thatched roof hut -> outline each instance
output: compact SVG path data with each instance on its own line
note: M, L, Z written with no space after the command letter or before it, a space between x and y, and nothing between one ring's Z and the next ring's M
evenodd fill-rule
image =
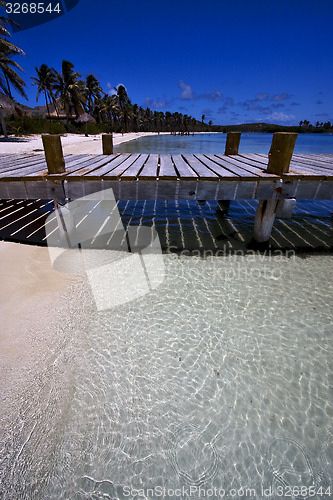
M96 123L96 121L91 115L87 113L84 113L80 115L76 121L79 123L85 123L85 134L86 138L88 136L87 127L88 122L92 123Z

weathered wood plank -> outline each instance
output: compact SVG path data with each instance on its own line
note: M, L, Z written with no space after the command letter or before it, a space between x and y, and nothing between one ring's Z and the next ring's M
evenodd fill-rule
M27 193L26 190L25 183L21 180L19 181L11 180L7 182L4 182L0 181L0 188L1 198L6 199L28 199Z
M236 157L229 156L225 157L214 155L206 155L210 160L214 161L220 165L222 165L226 172L230 172L240 177L244 180L254 180L254 178L258 178L262 171L255 171L255 169L251 168L248 170L244 168L244 164L236 159ZM224 174L223 177L227 177Z
M302 177L306 176L310 178L328 178L333 176L333 172L328 171L324 171L320 169L312 168L309 165L308 167L291 164L290 167L288 174L289 175L301 176Z
M123 161L118 165L117 165L106 173L102 175L103 180L104 179L113 180L117 179L118 180L124 171L132 165L140 156L140 154L133 154L131 155L130 155Z
M170 155L165 154L160 156L160 164L159 175L159 179L166 179L164 180L171 179L177 179L177 172L176 172Z
M14 156L9 159L4 160L0 159L0 170L4 172L5 169L16 168L22 165L31 165L37 162L41 161L45 161L45 159L44 155L29 155L24 157L19 156L21 157Z
M219 187L219 181L213 180L200 179L198 182L197 187L195 199L200 200L216 200L217 198L217 194Z
M248 163L244 164L244 171L248 172L252 172L260 177L267 178L279 178L275 174L267 173L265 169L267 167L263 164L261 164L252 160ZM238 166L242 168L242 161L237 157L225 157L218 155L215 156L219 159L222 165L227 169L231 169L234 163L230 163L236 161ZM243 175L248 175L244 173Z
M219 176L210 169L200 159L204 156L202 155L190 155L184 154L186 155L182 155L185 160L191 167L196 173L198 177L207 180L217 181L219 180Z
M122 153L124 154L119 154L111 156L108 156L108 162L102 166L95 170L85 173L84 178L89 181L103 178L103 176L108 174L121 164L131 156L130 154L126 154Z
M172 158L180 179L186 180L190 180L198 177L195 171L192 169L190 167L185 161L182 157L181 155L172 155Z
M309 164L304 161L294 161L294 154L290 163L290 171L286 174L289 174L291 170L297 175L301 174L308 175L306 174L322 175L326 175L328 174L327 170L330 171L333 169L333 161L331 167L331 168L320 169L320 166L310 165L311 161L312 155L304 155L304 158L308 158ZM258 154L255 156L260 157L264 160L266 159L267 155L262 154Z
M297 159L299 158L306 161L310 161L314 160L323 163L332 165L333 157L333 155L325 154L312 155L304 154L294 154L292 159Z
M202 160L208 168L212 170L215 174L219 176L219 178L236 180L240 177L237 173L232 171L233 170L225 168L226 161L221 160L221 158L213 155L202 155ZM228 157L223 157L226 158Z
M333 198L333 181L321 181L318 189L315 196L315 199L332 200Z
M75 170L69 173L66 177L69 178L82 178L90 174L94 174L101 167L102 167L107 164L110 164L110 156L106 155L101 155L103 156L99 156L94 159L89 161L90 162L83 162L80 169L79 170Z
M297 158L293 157L292 160L293 164L298 164L306 166L309 166L331 171L332 167L328 162L324 162L313 159L305 158Z
M147 159L149 155L145 154L141 154L121 175L121 180L124 181L128 181L136 179L138 177L139 173Z
M156 180L157 178L158 166L158 162L159 158L157 154L150 154L147 160L144 164L143 167L138 176L140 181L141 180Z
M44 199L59 198L57 199L65 198L65 193L63 183L62 181L58 181L57 183L46 180L36 180L32 181L26 181L25 186L28 199L35 199L39 198Z
M313 166L309 164L300 166L299 164L293 164L293 169L298 170L296 171L301 171L303 170L304 172L309 171L313 172L314 174L321 175L329 175L327 176L333 175L333 169L318 167L320 166L313 165Z
M48 174L46 162L32 166L20 168L4 172L0 172L0 179L3 181L15 179L20 179L24 180L28 176L31 174L38 176L36 177L45 176Z

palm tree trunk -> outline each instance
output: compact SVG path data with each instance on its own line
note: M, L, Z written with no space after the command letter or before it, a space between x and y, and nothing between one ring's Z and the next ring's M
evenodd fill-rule
M8 137L7 130L5 122L3 113L0 107L0 120L1 126L3 130L4 136L7 140Z
M52 101L54 105L58 119L59 120L60 118L57 106L56 101L53 97L52 100Z
M66 116L66 121L65 126L67 133L69 130L69 111L67 111Z
M49 106L47 98L47 94L45 90L45 98L48 114L49 120L50 118L50 113Z
M8 78L5 72L4 73L4 74L7 86L8 91L8 95L12 100L13 98L11 92Z

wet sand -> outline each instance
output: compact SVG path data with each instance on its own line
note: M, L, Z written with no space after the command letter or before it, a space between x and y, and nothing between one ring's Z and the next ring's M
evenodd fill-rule
M1 390L0 404L1 408L0 427L0 438L6 427L7 421L12 413L12 409L17 405L17 397L23 394L41 370L41 364L46 363L50 366L56 362L61 344L68 341L68 328L76 323L82 314L81 321L84 315L80 301L80 289L84 289L84 284L79 276L70 274L59 273L52 268L47 248L8 242L0 242L0 273L1 277L0 298L0 315L1 319L0 338L0 370ZM66 337L63 332L67 329Z

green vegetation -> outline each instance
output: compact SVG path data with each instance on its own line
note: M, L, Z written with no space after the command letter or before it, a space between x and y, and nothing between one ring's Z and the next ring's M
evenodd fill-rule
M261 123L251 123L234 125L222 126L212 126L211 130L215 132L221 132L236 131L245 133L256 132L268 133L283 132L311 133L323 133L327 132L332 133L333 131L333 126L330 121L321 124L317 122L316 126L311 125L311 123L306 120L300 122L299 126L286 126L273 124Z

